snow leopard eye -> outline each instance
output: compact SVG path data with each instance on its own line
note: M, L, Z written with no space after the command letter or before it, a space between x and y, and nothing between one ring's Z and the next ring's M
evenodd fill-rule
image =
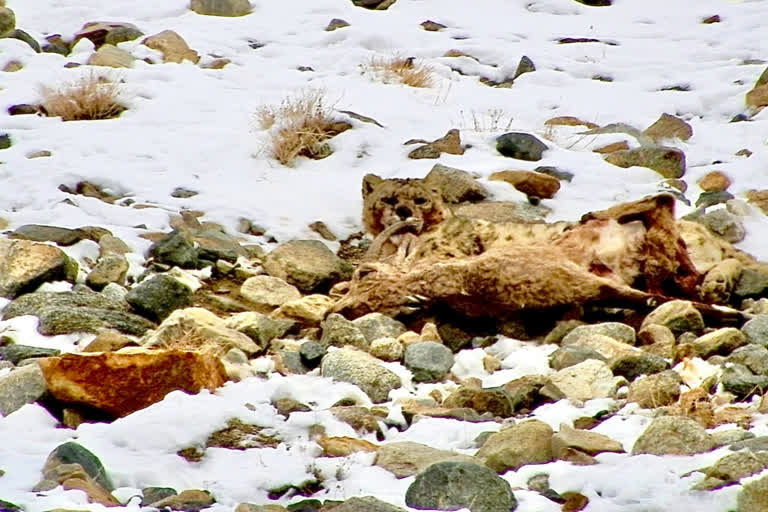
M397 199L395 197L389 196L391 197L386 197L382 199L382 203L383 202L388 205L392 206L396 204L397 203Z
M426 198L422 197L418 197L414 199L414 203L417 205L423 205L427 203L428 201Z

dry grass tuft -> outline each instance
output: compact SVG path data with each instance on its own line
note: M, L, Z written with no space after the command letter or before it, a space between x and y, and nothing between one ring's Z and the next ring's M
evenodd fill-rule
M386 83L395 82L413 87L424 88L432 87L435 83L434 67L418 62L412 57L405 58L401 57L372 57L367 63L363 65L363 70L369 72Z
M459 123L462 128L471 129L477 132L489 132L510 131L514 122L514 117L501 108L490 108L483 112L472 110L468 112L461 110Z
M278 105L268 105L260 107L253 116L261 129L270 129L270 155L284 165L290 166L298 156L302 156L314 159L319 159L329 156L333 151L325 141L352 127L349 123L334 119L332 106L328 106L324 90L304 90L297 95L285 99Z
M105 77L92 73L74 82L66 84L57 89L41 86L42 104L48 116L61 117L63 121L111 119L118 116L127 109L119 100L120 92L120 84Z

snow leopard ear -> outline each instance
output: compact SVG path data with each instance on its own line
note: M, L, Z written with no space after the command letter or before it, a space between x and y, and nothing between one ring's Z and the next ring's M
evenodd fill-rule
M364 199L373 192L373 191L380 183L384 181L382 178L374 174L368 174L364 176L362 186L362 195Z

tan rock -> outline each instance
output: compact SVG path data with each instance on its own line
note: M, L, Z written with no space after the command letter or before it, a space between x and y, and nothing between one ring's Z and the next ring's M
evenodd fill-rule
M301 294L298 289L279 278L265 275L250 277L241 285L240 293L244 298L257 305L271 307L278 307L287 302L301 298Z
M746 196L749 203L753 204L759 208L764 214L768 215L768 189L764 190L751 190L746 193Z
M482 461L475 457L459 454L453 451L436 449L424 444L408 441L387 443L380 446L374 464L392 473L398 478L404 478L417 474L428 466L434 463L448 461L461 461L482 464Z
M206 15L230 17L237 17L246 15L250 13L252 9L249 0L191 0L190 9L199 14Z
M436 325L431 322L426 322L422 328L420 335L421 341L430 341L439 343L443 342L441 338Z
M748 343L745 335L738 329L732 328L721 328L701 336L694 341L693 345L697 355L703 359L705 359L713 355L728 355L734 350Z
M122 49L112 45L104 44L94 53L88 59L87 64L97 66L103 66L117 68L128 68L132 67L133 63L136 59L128 52Z
M365 440L349 437L322 437L316 440L317 444L321 446L324 455L330 457L344 457L357 452L376 452L379 448L377 445Z
M0 296L7 298L12 298L23 292L32 291L44 282L67 279L69 259L61 249L52 245L22 240L0 239Z
M570 116L560 116L548 119L544 124L548 126L584 126L591 129L599 128L599 125L588 121L584 121L576 117Z
M334 301L328 296L319 294L312 294L296 300L286 302L270 315L274 318L281 318L294 320L311 325L317 325L325 318L332 309L334 305Z
M671 138L677 138L686 142L693 135L693 131L690 125L678 117L664 113L661 117L644 131L645 135L656 141Z
M99 503L108 507L116 506L120 506L121 504L118 500L107 491L93 481L92 479L71 478L62 482L63 489L68 490L72 490L73 489L85 492L90 503Z
M404 351L404 347L397 339L389 337L379 338L371 342L368 352L375 357L376 357L385 361L398 361L402 359Z
M746 104L750 107L757 108L765 106L768 106L768 84L764 84L753 89L746 94Z
M166 30L148 37L143 40L143 44L152 49L160 51L164 56L164 62L180 63L184 60L188 60L196 64L200 58L197 52L189 48L185 40L175 32L170 30Z
M649 409L669 405L676 403L680 395L680 386L682 381L679 375L675 372L670 370L634 380L630 385L626 401L638 403L641 407Z
M23 63L17 60L11 60L3 66L2 71L7 72L15 72L20 70L24 68L24 67Z
M559 458L559 454L568 448L576 449L590 455L607 452L620 453L625 452L621 443L604 435L586 430L575 429L565 424L561 424L559 431L552 436L552 449L554 457Z
M594 359L590 359L559 371L550 376L550 383L569 399L584 400L599 398L614 397L618 386L623 382L623 378L614 377L609 367L603 362Z
M711 171L701 178L698 183L699 187L705 191L710 192L725 191L731 184L731 180L721 171Z
M499 473L512 469L515 470L527 464L545 463L553 460L552 447L553 430L547 424L539 420L530 420L512 426L490 435L475 455L479 458L484 459L487 466Z
M521 170L507 170L495 172L489 176L489 180L500 181L504 181L510 184L519 191L527 195L540 198L551 199L556 194L560 187L560 183L556 178L537 172Z
M59 401L86 405L118 417L122 417L162 400L171 391L180 390L196 394L204 388L213 390L225 383L226 377L222 364L218 358L209 353L175 350L157 350L133 349L129 352L82 354L68 354L58 357L41 358L39 363L51 395Z
M608 144L600 147L593 150L593 152L603 154L607 154L619 151L631 149L627 141L621 141Z

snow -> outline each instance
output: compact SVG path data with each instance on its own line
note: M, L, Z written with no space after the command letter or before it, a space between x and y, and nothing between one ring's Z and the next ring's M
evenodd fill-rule
M616 0L612 7L591 8L569 0L399 1L387 11L377 12L354 7L350 0L253 0L253 14L240 18L202 17L188 10L188 1L8 0L20 26L40 42L48 34L70 36L89 21L131 22L148 35L168 29L177 31L208 63L217 55L233 61L220 71L189 64L160 64L158 53L133 40L119 45L139 59L131 69L97 71L122 81L127 111L114 120L64 122L56 118L2 115L2 130L12 136L13 146L0 154L0 215L14 228L32 223L70 227L103 226L133 247L131 275L138 275L149 241L139 236L150 231L170 231L170 216L191 208L248 242L274 247L266 241L318 237L306 226L320 219L341 238L361 229L360 179L370 171L385 177L422 177L436 161L408 160L403 142L412 138L435 139L455 127L470 147L463 156L443 155L438 162L478 174L498 200L521 200L524 196L504 184L485 180L495 170L553 165L576 175L545 205L553 209L550 220L577 219L581 214L666 189L658 175L647 169L613 167L590 150L626 137L580 134L583 127L544 127L546 119L566 115L601 124L621 122L643 129L664 113L676 114L690 123L695 135L687 142L668 142L687 153L686 197L694 202L700 191L695 182L709 171L720 170L732 177L731 192L739 199L750 189L768 187L768 111L757 114L750 122L728 123L745 109L744 96L765 67L768 3L760 1L684 0ZM238 502L268 503L267 490L311 478L313 471L326 478L321 500L371 494L403 508L405 491L414 477L398 480L361 454L340 459L316 458L320 450L308 435L309 426L322 424L328 435L355 435L351 428L324 410L343 397L371 405L357 387L312 376L283 377L271 372L264 378L252 378L192 397L176 391L157 404L109 424L83 424L74 431L62 429L42 407L30 404L0 420L0 497L36 512L55 508L101 511L78 491L29 491L40 479L44 458L59 444L74 439L101 457L127 510L139 510L135 496L143 486L210 489L218 501L211 511L231 511ZM579 468L564 462L527 466L503 475L513 486L524 487L529 477L545 471L555 491L578 491L589 497L592 511L731 510L740 485L705 493L688 490L703 476L696 471L726 454L721 450L692 457L598 455L599 465ZM321 161L300 159L289 169L268 157L267 134L253 119L258 107L307 90L323 90L334 108L373 117L385 127L351 120L355 128L332 139L333 155ZM24 42L0 38L0 67L15 59L25 64L20 72L0 73L0 108L40 101L40 86L56 87L91 73L90 66L64 69L66 62L86 62L94 46L83 39L69 57L34 53ZM547 356L555 349L504 338L490 348L462 351L452 371L459 377L479 377L487 387L527 375L548 373ZM187 463L175 451L202 442L233 417L273 429L285 442L278 447L238 451L211 448L202 463ZM403 432L389 426L386 440L410 440L471 454L476 436L501 425L427 418ZM372 57L413 56L434 67L437 83L427 90L381 83L360 67ZM493 138L505 131L526 131L546 140L551 149L536 164L503 158L494 149ZM28 344L76 351L84 340L76 335L45 337L38 334L34 318L21 317L0 323L0 334ZM542 406L532 414L554 427L614 407L612 400L593 400L581 405L563 401ZM621 442L628 451L651 419L630 407L594 429ZM739 247L768 259L768 218L751 207L744 221L748 234ZM84 179L148 207L139 209L60 191ZM486 87L451 68L499 81L511 76L523 54L533 59L538 71L521 76L509 90ZM560 510L558 505L525 489L515 491L521 512ZM287 396L312 406L312 411L281 418L269 402ZM97 246L88 240L66 250L79 261L96 256ZM239 234L236 227L243 217L267 229L265 238ZM409 384L390 398L426 396L435 386ZM488 353L502 361L502 369L489 376L481 364ZM615 43L556 44L560 37L588 37ZM418 24L430 18L449 27L441 32L425 32ZM323 30L332 18L344 18L352 26L328 33ZM177 186L200 192L186 200L169 196ZM463 51L478 59L442 57L450 48ZM766 418L758 417L751 431L766 434ZM704 26L701 19L718 13L723 22ZM48 149L51 157L28 159L27 154ZM750 158L734 155L744 147L754 152ZM401 375L410 377L404 367L387 365ZM301 497L285 496L275 502L286 504ZM692 210L678 201L680 216ZM688 92L661 89L686 85ZM256 362L267 373L270 362ZM610 83L591 78L610 75ZM691 379L708 369L700 365Z

